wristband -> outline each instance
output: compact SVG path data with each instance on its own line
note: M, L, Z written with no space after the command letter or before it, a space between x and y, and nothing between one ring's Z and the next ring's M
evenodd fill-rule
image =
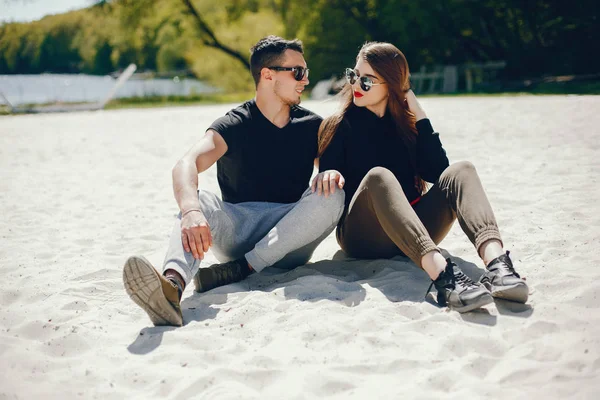
M201 210L199 209L190 209L182 213L182 218L189 213L194 211L201 212Z

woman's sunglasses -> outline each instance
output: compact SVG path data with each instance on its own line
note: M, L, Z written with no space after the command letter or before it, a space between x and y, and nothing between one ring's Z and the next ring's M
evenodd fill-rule
M272 67L266 67L272 70L279 71L293 71L294 73L294 79L297 81L301 81L306 78L308 78L309 73L309 69L300 66L294 67L292 67L270 66Z
M384 84L386 82L374 83L370 77L366 76L359 77L354 70L350 68L346 68L345 75L346 79L350 85L354 85L358 78L360 86L363 91L368 92L373 86L380 85Z

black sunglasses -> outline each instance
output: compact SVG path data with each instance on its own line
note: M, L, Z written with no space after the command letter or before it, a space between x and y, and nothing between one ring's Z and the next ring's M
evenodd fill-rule
M350 85L354 85L358 78L360 85L361 89L367 93L373 86L385 84L385 82L375 83L373 81L370 77L366 76L359 77L355 70L350 68L346 68L345 72L345 76L347 81Z
M306 78L308 78L309 73L309 69L300 66L294 67L271 66L266 68L277 71L293 71L294 73L294 78L296 81L300 81Z

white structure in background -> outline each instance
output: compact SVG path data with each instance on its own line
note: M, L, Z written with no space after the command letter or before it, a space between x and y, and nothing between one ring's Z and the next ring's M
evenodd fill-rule
M103 109L106 105L133 74L137 68L135 64L130 64L118 78L113 86L107 94L99 101L94 103L74 104L57 104L34 107L26 107L20 108L13 105L0 90L0 95L6 104L11 108L11 112L16 113L32 113L55 112L84 111L89 111Z
M152 96L186 96L192 94L212 93L220 90L196 80L176 77L172 79L136 79L135 71L136 66L132 63L116 80L110 76L96 76L81 74L4 75L0 76L0 97L13 108L26 105L37 104L56 104L51 106L28 107L29 113L39 109L44 111L67 108L66 112L75 109L95 109L102 108L113 98L145 97ZM89 103L77 105L57 104L55 103Z

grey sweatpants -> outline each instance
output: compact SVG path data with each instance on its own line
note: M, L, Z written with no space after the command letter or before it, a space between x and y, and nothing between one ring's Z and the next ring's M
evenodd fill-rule
M269 266L281 268L292 268L305 264L310 258L318 244L328 236L336 226L344 208L344 191L339 189L327 198L323 195L312 194L309 187L296 203L285 204L261 202L227 203L214 194L206 191L199 191L199 205L208 221L213 239L212 252L221 263L244 257L257 273ZM172 269L177 271L185 280L187 286L200 267L200 260L195 259L191 253L184 250L181 238L181 213L175 224L165 259L163 270Z

